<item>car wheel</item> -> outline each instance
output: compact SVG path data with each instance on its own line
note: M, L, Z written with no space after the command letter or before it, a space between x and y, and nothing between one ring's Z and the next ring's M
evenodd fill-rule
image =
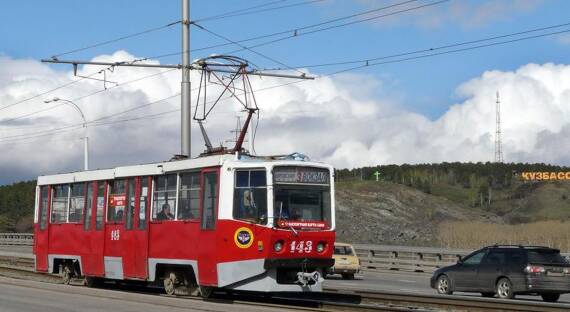
M560 294L541 294L541 296L545 302L557 302L560 297Z
M491 292L483 292L481 293L482 297L489 298L490 298L494 297L495 293Z
M449 295L453 293L451 289L451 282L447 275L442 275L440 276L439 276L436 282L436 287L438 294L442 294Z
M343 273L342 276L343 279L345 279L349 280L354 279L354 274L350 273Z
M513 288L512 285L511 281L507 278L502 278L497 282L496 287L496 292L499 298L504 299L510 299L514 298Z

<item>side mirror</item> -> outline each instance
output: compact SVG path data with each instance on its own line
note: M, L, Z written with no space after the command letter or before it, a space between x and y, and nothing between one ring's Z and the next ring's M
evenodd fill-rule
M457 264L461 265L462 263L463 265L463 261L462 257L459 257L457 261Z

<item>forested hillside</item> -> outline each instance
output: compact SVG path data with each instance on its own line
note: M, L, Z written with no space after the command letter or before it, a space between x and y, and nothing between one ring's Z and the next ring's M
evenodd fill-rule
M547 172L570 172L570 168L543 164L454 163L395 165L336 170L337 204L340 237L347 240L367 242L399 241L405 243L420 237L427 241L435 239L434 234L440 222L469 220L497 224L505 223L514 224L550 220L570 220L570 181L522 181L520 174L528 171ZM0 232L18 231L23 232L31 231L33 215L35 180L0 186ZM358 220L371 220L363 227L358 227ZM377 170L380 182L375 182ZM427 219L430 227L424 227Z
M8 185L0 186L0 232L11 232L15 231L20 232L30 232L33 220L33 215L36 181L28 181L26 182L21 182Z
M338 182L346 182L358 180L371 181L376 181L375 172L379 172L379 179L384 182L391 182L414 188L425 193L445 198L461 206L493 213L504 218L505 222L516 224L517 223L556 219L566 219L570 217L570 181L524 181L521 177L522 172L568 172L570 168L543 164L514 164L492 163L451 163L408 165L391 165L338 170L335 176Z

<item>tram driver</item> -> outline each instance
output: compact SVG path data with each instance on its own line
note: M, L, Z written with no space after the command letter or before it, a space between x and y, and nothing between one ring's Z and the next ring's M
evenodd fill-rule
M167 203L166 203L162 205L162 210L157 215L157 220L161 221L166 220L172 220L174 219L174 215L171 213L170 209L170 205Z

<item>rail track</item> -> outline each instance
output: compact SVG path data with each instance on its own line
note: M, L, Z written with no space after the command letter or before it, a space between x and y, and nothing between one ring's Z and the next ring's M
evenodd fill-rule
M276 294L269 298L251 293L234 293L230 294L222 293L216 294L213 299L204 299L196 297L177 297L177 299L204 300L225 303L237 303L276 308L313 311L443 311L534 311L557 312L570 310L570 305L527 301L521 300L505 300L474 297L408 294L386 291L350 291L326 288L324 293L293 295L285 293ZM21 279L30 279L54 284L62 282L58 276L33 272L34 259L25 254L1 252L0 257L0 275ZM146 294L153 294L160 297L167 297L158 290L133 286L121 286L120 289L130 292ZM75 286L82 285L81 281L75 280ZM118 287L110 285L103 288L115 289ZM98 289L88 289L97 294ZM163 299L160 299L162 305Z

